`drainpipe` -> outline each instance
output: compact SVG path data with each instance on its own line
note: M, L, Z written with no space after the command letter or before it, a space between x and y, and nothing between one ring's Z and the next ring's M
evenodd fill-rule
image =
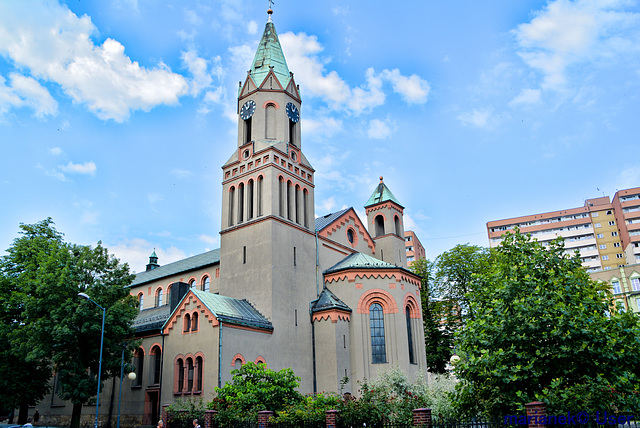
M160 332L162 339L162 349L160 365L161 367L160 371L159 388L157 416L160 419L162 419L162 415L161 411L162 407L161 400L162 395L163 373L164 368L163 366L165 350L165 337L162 328Z
M223 324L221 321L219 324L219 339L218 360L218 387L220 388L223 386L221 385L222 379L221 373L222 359L222 330Z
M312 369L313 375L313 390L314 394L317 393L317 387L316 364L316 360L315 337L315 325L313 321L312 307L314 303L318 301L318 298L310 303L309 308L309 312L312 330L312 353L313 371Z

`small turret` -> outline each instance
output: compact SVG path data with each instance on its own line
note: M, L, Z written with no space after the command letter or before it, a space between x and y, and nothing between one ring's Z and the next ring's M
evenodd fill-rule
M403 210L404 208L385 184L381 175L380 182L365 205L369 231L376 243L376 257L384 261L400 266L406 267L406 255L404 239Z
M149 262L146 266L146 271L149 271L154 269L160 266L158 263L158 258L155 252L155 247L152 253L149 258Z

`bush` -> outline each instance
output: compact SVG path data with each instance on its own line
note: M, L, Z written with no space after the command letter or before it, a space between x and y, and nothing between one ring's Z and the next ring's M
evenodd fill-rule
M193 428L192 421L196 418L202 426L203 424L206 407L203 398L189 398L189 399L177 401L168 407L168 421L171 427L178 428Z
M338 409L341 402L341 398L334 394L329 394L321 393L319 394L306 396L299 402L294 404L283 410L279 411L273 419L276 423L281 422L300 426L307 424L321 423L325 421L327 410Z

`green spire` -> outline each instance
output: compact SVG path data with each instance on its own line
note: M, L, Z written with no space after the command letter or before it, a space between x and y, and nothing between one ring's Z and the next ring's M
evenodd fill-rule
M271 19L272 10L269 8L269 18L252 64L250 71L255 84L259 86L268 74L271 66L281 84L285 88L290 78L289 70L273 23Z
M397 199L383 182L383 176L380 177L380 182L367 202L366 202L364 207L366 208L372 205L388 201L392 201L401 207L404 208Z

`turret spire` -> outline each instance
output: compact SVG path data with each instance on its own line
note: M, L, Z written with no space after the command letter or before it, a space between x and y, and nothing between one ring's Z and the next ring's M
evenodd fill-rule
M289 71L272 19L273 10L270 8L268 11L269 18L253 61L250 71L251 76L256 85L260 86L262 82L266 77L271 68L284 88L289 81L290 77Z

